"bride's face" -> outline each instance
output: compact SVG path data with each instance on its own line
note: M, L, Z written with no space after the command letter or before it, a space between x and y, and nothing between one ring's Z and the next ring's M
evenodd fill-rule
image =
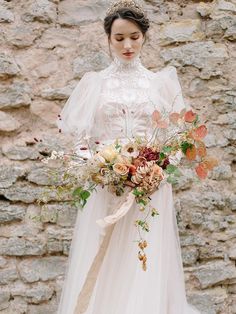
M116 19L112 25L110 39L110 44L112 52L118 57L124 60L128 61L134 59L140 52L144 41L144 37L139 27L134 23L128 20L124 19Z

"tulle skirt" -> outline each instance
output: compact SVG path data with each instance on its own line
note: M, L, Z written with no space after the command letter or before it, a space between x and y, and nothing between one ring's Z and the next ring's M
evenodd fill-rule
M119 220L112 228L102 229L95 221L112 213L124 202L125 194L121 197L115 197L105 189L100 188L92 195L83 211L79 211L76 222L70 252L68 265L57 314L170 314L200 314L200 312L187 303L180 246L172 195L172 186L165 182L151 197L152 206L158 209L159 216L151 217L150 224L150 231L144 234L148 244L146 249L147 261L147 270L143 271L141 264L137 257L138 247L136 240L138 240L138 231L134 224L135 220L144 218L144 212L139 211L135 202L126 215ZM101 250L101 244L109 231L110 238L105 251L103 260L99 262L101 266L91 273L91 266L94 262L96 254ZM84 286L86 279L88 284L86 289Z

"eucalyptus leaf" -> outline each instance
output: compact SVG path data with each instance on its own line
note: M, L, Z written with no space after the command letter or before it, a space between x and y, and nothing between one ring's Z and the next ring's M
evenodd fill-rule
M171 152L173 148L170 146L164 146L162 149L164 153L167 153Z
M90 197L91 193L89 191L85 190L84 190L82 191L81 191L80 195L81 199L86 200Z
M177 169L178 171L178 169L175 165L169 164L168 166L167 164L166 171L169 175L170 174L174 173Z
M73 197L80 196L81 193L83 189L81 188L83 187L79 187L75 189L72 194Z

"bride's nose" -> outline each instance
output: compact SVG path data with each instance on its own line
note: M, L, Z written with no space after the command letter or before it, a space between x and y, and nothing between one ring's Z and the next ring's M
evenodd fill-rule
M124 48L127 49L131 48L131 43L130 39L125 39L124 42Z

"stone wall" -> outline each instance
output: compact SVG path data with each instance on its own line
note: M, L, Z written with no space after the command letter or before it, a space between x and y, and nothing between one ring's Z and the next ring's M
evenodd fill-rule
M41 208L36 201L38 196L52 184L47 170L38 159L54 149L64 149L69 139L58 134L55 122L56 117L77 82L86 71L103 69L111 62L101 20L108 1L72 0L11 0L0 0L0 141L1 145L0 186L0 285L0 314L19 313L55 313L62 284L76 213L73 209L63 204L57 205L57 198L52 193L50 205L47 210ZM195 182L190 174L176 189L175 200L189 300L205 314L223 314L236 313L236 224L235 167L236 115L235 111L236 99L236 0L200 1L194 0L150 0L145 2L152 24L147 42L142 52L143 64L155 72L168 64L176 66L186 102L199 112L208 125L207 145L211 153L217 156L221 161L210 177L200 185Z

